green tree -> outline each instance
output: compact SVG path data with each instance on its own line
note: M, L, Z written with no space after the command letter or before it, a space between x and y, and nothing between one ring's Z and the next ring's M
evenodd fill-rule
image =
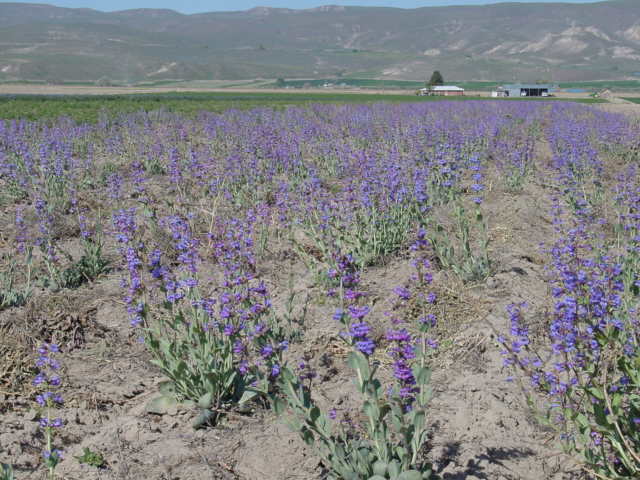
M432 74L427 86L429 87L437 85L442 85L444 84L444 80L442 75L439 71L435 70Z
M282 88L286 86L286 82L284 78L277 78L276 82L276 86L279 88Z

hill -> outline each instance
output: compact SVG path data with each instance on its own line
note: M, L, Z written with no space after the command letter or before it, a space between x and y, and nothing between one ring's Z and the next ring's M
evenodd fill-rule
M262 7L240 12L220 12L186 15L170 10L139 9L107 13L89 9L70 9L38 4L0 3L0 81L101 82L128 83L211 79L352 77L421 80L438 68L448 78L474 80L570 81L579 80L628 79L640 75L640 2L633 0L611 0L606 2L585 4L542 3L511 3L482 6L428 7L410 10L393 8L329 6L304 10L278 9Z

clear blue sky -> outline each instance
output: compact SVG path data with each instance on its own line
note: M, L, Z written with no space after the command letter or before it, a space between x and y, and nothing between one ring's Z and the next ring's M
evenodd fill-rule
M257 6L263 6L293 8L310 8L323 5L367 6L381 6L405 8L413 8L431 6L456 5L480 5L490 3L499 3L506 0L380 0L239 0L232 1L216 0L89 0L35 0L28 3L47 3L63 7L80 8L85 7L105 11L121 10L135 8L168 8L184 13L189 13L231 10L245 10ZM536 0L542 2L563 1L569 3L593 3L600 0Z

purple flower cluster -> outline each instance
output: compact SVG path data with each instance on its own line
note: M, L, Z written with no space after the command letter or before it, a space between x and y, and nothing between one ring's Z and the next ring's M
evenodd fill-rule
M416 347L415 340L405 327L401 329L389 329L386 333L385 338L392 344L389 353L394 361L393 366L393 374L399 386L399 394L401 398L408 400L407 405L413 399L413 395L419 391L416 386L416 382L411 365L412 361L416 358Z
M482 199L481 194L484 189L483 181L482 166L479 155L475 154L469 158L468 163L468 167L471 172L473 182L470 188L472 192L475 196L473 198L474 203L478 205L482 204Z
M37 199L35 203L35 209L38 219L38 230L39 234L36 239L36 244L42 251L48 263L54 266L58 261L58 257L57 252L55 235L53 226L54 220L50 207L46 201L42 199Z
M354 257L350 254L346 255L336 254L337 262L337 268L329 272L330 278L338 281L340 286L339 295L342 301L342 306L335 311L333 318L341 323L346 330L340 335L359 351L368 356L373 354L376 347L375 343L370 337L371 327L365 318L370 312L370 307L366 305L360 305L360 299L366 297L366 293L357 290L360 282L360 278ZM339 294L335 289L329 289L329 296L335 296Z
M411 248L414 253L411 263L415 270L411 277L408 285L399 286L394 289L397 298L393 306L394 313L389 313L394 327L387 330L385 337L390 344L389 354L393 360L394 377L397 383L397 392L405 409L410 409L416 395L420 390L414 375L413 367L419 353L422 362L428 349L437 347L436 342L427 336L428 331L437 324L435 314L425 312L426 308L436 302L436 293L428 290L432 282L431 266L429 260L430 253L426 230L421 228L417 233L416 238ZM410 302L422 312L416 324L421 335L417 336L410 333L409 329L402 325L409 324L408 320L398 317L398 311L402 313Z
M127 277L122 279L121 285L126 288L127 292L124 298L130 318L131 325L135 327L140 326L144 321L145 306L141 296L145 289L142 276L144 263L143 258L144 243L138 236L138 226L136 218L136 208L117 211L113 216L112 222L116 239L120 246L119 250L123 258L128 275Z
M24 211L21 209L17 209L15 215L15 219L16 235L15 239L16 243L16 250L19 254L23 254L27 252L29 239L28 234L28 228L25 221L24 215Z
M333 284L338 284L341 288L353 291L356 288L360 281L359 269L354 257L352 254L343 254L339 252L333 254L333 262L335 266L327 271L327 275ZM335 290L329 290L330 295L335 293Z
M63 419L52 416L54 409L63 405L63 397L57 392L61 385L61 379L59 375L60 365L54 355L60 352L58 345L54 344L44 343L38 348L38 358L36 362L38 373L33 381L33 385L37 387L40 392L36 397L36 403L42 408L43 412L40 421L40 426L43 430L47 444L43 454L45 460L50 468L54 468L62 457L62 451L53 447L53 439L55 435L55 431L64 425Z

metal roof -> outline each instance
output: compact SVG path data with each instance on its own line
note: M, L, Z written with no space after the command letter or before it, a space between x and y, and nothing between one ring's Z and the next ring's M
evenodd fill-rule
M460 87L456 86L436 86L432 87L432 90L437 91L464 91L464 89Z
M503 88L508 90L519 89L551 89L552 87L551 85L547 84L510 84L508 85L504 85Z

